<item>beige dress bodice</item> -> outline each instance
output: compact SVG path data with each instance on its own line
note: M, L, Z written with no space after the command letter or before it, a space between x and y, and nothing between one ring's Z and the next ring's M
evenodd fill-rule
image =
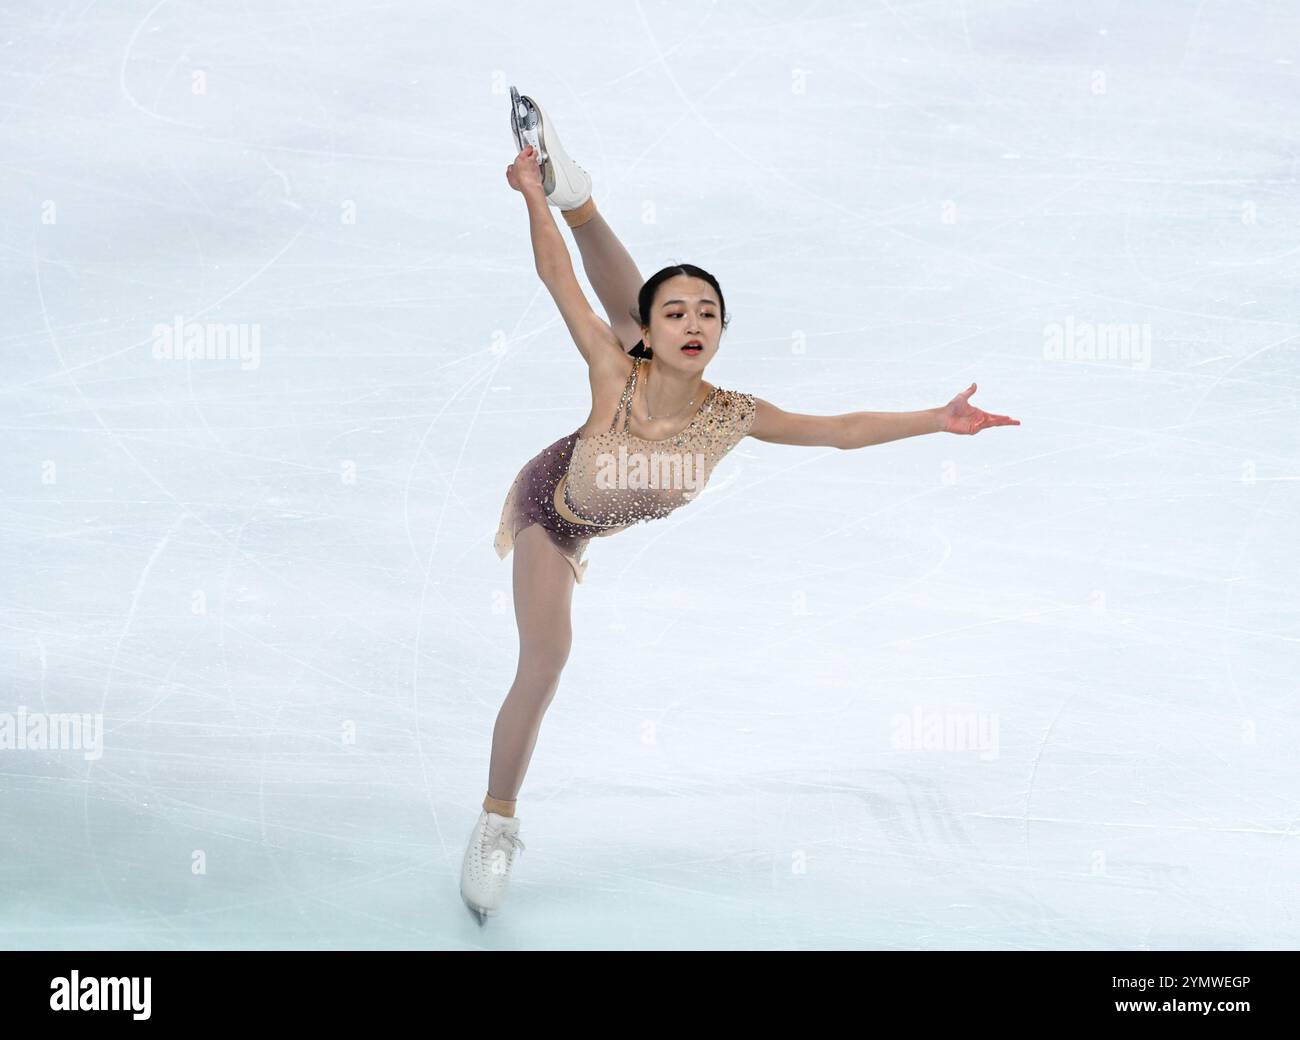
M661 518L696 498L703 491L715 466L748 432L755 416L754 396L713 387L687 426L669 438L653 440L636 436L630 432L631 405L642 360L636 357L608 432L576 437L568 470L555 487L554 504L558 514L573 523L605 529L592 534L609 533L640 522Z

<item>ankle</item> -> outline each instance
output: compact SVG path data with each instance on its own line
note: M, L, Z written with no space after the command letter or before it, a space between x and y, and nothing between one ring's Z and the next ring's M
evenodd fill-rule
M589 221L596 215L597 211L594 198L589 196L587 200L573 209L567 210L561 210L561 214L567 224L571 229L576 228Z
M495 798L488 794L485 798L482 807L484 811L507 817L515 817L516 800L507 800Z

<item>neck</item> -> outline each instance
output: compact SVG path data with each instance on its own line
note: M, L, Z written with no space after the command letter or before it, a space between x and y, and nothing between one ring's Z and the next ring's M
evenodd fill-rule
M653 359L647 363L652 376L646 383L644 400L649 414L655 416L666 414L685 407L692 399L698 406L703 384L703 375L699 372L681 372L662 364L656 364Z

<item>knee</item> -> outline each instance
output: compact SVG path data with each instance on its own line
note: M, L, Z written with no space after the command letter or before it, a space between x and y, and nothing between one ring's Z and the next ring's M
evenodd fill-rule
M571 647L571 638L566 634L563 638L548 640L544 646L533 645L521 647L519 666L519 676L530 683L546 688L548 693L554 693L568 659Z
M563 652L553 650L546 653L528 657L521 663L521 671L538 684L544 686L551 694L557 688L568 657L567 649Z

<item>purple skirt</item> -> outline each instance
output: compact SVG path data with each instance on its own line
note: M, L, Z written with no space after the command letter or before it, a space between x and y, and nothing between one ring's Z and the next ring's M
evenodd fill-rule
M588 563L583 558L587 542L609 529L573 523L555 510L554 498L556 486L568 470L574 445L580 433L579 429L550 445L523 466L513 482L504 504L494 546L501 560L510 553L518 533L533 524L539 524L545 529L551 541L572 566L577 583L581 583Z

